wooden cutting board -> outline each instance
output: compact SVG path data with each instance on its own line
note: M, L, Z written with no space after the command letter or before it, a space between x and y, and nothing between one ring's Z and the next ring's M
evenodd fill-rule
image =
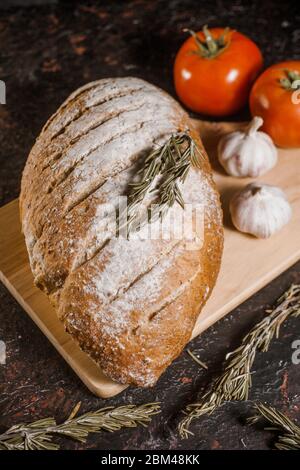
M249 179L236 179L225 175L218 164L216 157L216 148L220 135L241 126L241 124L208 123L195 121L198 127L213 166L217 185L221 194L224 211L225 233L225 246L220 275L212 295L199 318L193 332L193 337L197 336L285 270L300 258L300 150L279 150L279 163L273 170L259 179L264 182L279 186L285 191L293 208L293 217L291 223L269 240L259 240L235 231L231 224L228 212L228 203L233 193L251 180ZM18 201L15 200L0 209L0 279L89 389L98 396L111 397L121 392L126 387L109 380L86 354L82 352L64 330L46 296L34 286L23 237L20 231Z

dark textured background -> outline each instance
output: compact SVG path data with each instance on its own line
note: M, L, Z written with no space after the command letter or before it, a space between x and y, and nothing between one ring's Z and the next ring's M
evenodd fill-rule
M172 82L172 63L177 49L184 39L183 26L198 29L207 22L210 26L228 25L252 37L262 49L266 65L285 59L300 59L300 18L298 2L242 1L128 1L76 2L8 0L0 2L0 37L1 51L0 78L7 83L7 104L0 106L0 205L18 196L21 173L29 150L42 125L71 91L86 82L100 77L134 75L147 79L174 94ZM149 427L125 430L109 435L104 433L92 436L85 447L66 440L61 442L64 448L132 449L189 449L265 449L272 443L272 434L245 426L243 420L251 408L251 402L228 404L209 417L205 417L193 426L195 436L186 441L180 441L175 426L183 404L190 402L220 368L224 354L239 344L242 335L257 321L263 317L264 311L292 282L300 282L300 262L291 269L191 343L190 347L209 365L209 371L204 371L184 352L166 372L155 388L148 390L128 389L121 395L110 400L97 399L89 392L2 285L0 287L0 338L7 344L7 364L0 366L0 428L5 428L23 420L28 421L53 414L59 421L66 418L77 401L82 401L82 412L108 405L161 401L163 413L155 418ZM299 321L291 320L283 326L280 338L274 341L268 354L259 354L255 363L251 400L263 400L275 405L295 419L299 418L300 396L299 389L300 367L291 363L291 341L300 339ZM243 110L238 117L242 119L248 116L248 110Z

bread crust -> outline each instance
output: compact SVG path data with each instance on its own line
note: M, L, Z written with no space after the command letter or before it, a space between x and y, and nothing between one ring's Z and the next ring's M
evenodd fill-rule
M49 297L66 329L78 343L97 363L107 375L118 382L146 387L154 385L163 371L180 353L188 341L199 313L213 289L219 270L223 246L222 213L219 198L205 151L199 169L192 168L182 189L185 202L202 204L204 214L202 242L191 250L186 240L115 238L107 231L105 214L114 209L111 203L128 190L128 184L146 154L158 143L163 143L174 133L188 130L202 149L202 143L187 115L177 103L163 91L142 80L134 78L103 79L86 85L72 94L45 125L29 156L23 173L20 200L21 221L35 282ZM177 217L182 209L176 203L170 211L170 216Z

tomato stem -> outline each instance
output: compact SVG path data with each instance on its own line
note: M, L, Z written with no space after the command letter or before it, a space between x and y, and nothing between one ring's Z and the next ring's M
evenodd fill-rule
M207 47L210 54L213 55L218 51L218 45L216 41L213 38L210 31L209 30L207 25L206 24L203 28L203 34L204 32Z
M300 89L300 73L295 71L293 71L286 69L285 71L286 77L280 79L279 81L282 87L287 90L296 90Z
M195 31L185 28L183 32L188 32L194 39L197 46L197 50L192 52L199 55L202 57L212 59L210 58L214 58L224 51L228 46L230 42L229 37L230 28L226 27L223 32L219 37L215 39L212 35L207 25L205 25L202 30L205 38L203 42Z

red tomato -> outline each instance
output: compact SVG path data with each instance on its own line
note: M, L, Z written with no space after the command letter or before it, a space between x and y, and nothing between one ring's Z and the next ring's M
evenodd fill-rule
M262 129L269 134L276 144L281 147L300 147L300 61L286 61L271 66L262 73L253 86L250 96L250 107L252 115L262 116L264 122Z
M176 91L181 101L191 110L205 114L217 116L223 116L235 113L246 104L251 86L262 67L263 61L262 54L254 42L239 32L222 28L213 28L209 30L205 26L202 32L194 33L190 31L192 36L184 42L177 54L174 66L174 79Z

